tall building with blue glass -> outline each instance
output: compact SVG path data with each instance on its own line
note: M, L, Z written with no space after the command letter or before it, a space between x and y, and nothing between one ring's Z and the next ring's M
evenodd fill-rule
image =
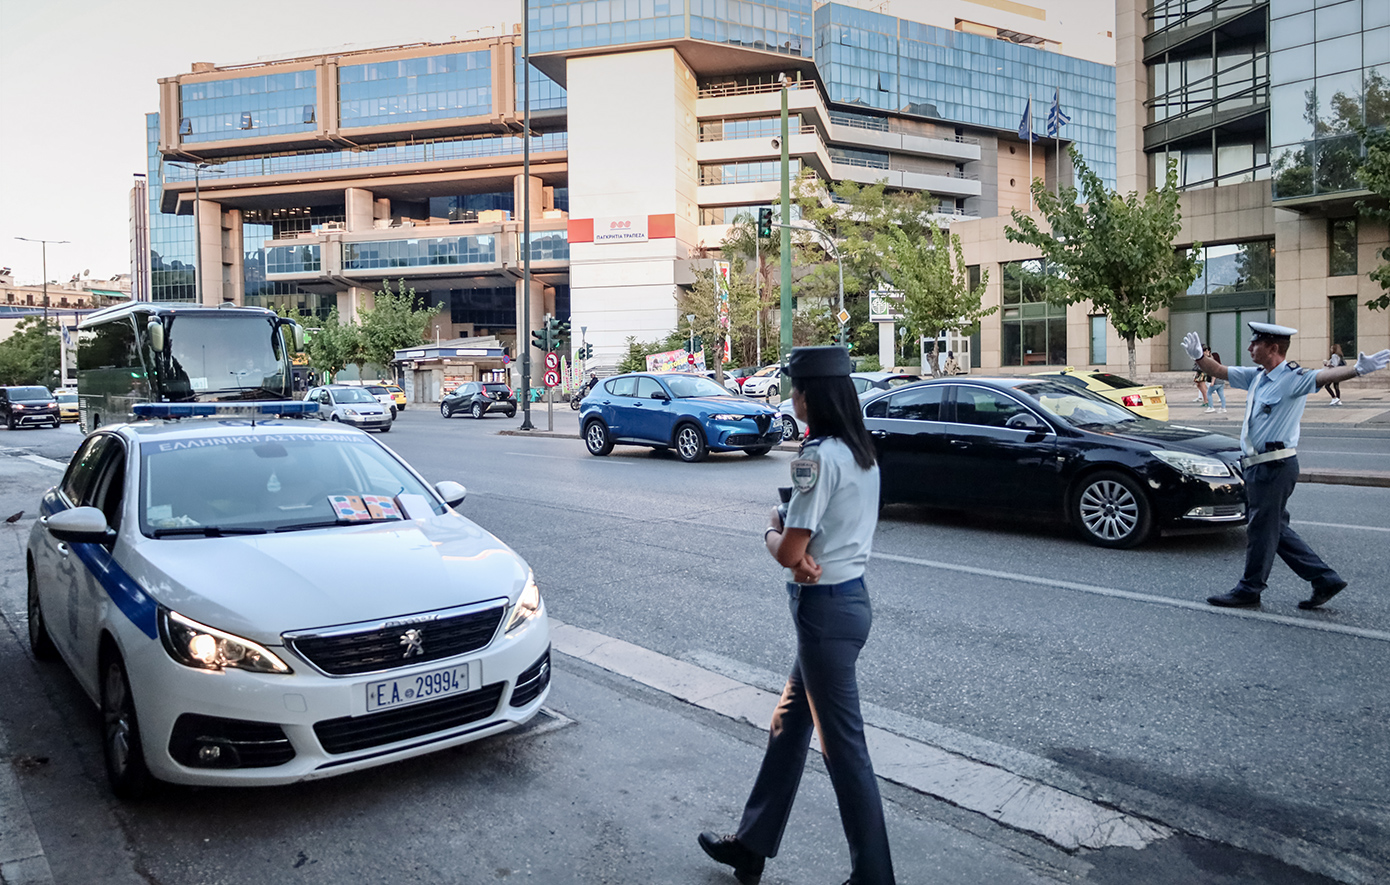
M1029 181L1070 182L1067 148L1073 144L1108 183L1116 180L1114 67L1063 53L1061 30L1041 6L942 4L929 23L814 0L530 0L532 70L524 83L520 36L397 47L224 68L208 65L160 81L160 113L149 115L152 295L156 299L294 306L321 313L336 305L345 317L368 307L384 279L401 280L443 308L433 326L440 338L492 333L515 343L523 304L535 325L546 312L569 318L608 365L625 355L627 338L660 339L676 326L675 292L693 283L692 258L718 246L734 217L774 203L780 186L779 106L785 90L791 112L791 167L831 181L884 182L892 189L930 191L947 222L998 217L1028 206ZM1042 133L1054 94L1071 120L1058 136L1029 142L1018 135L1031 96L1034 132ZM529 251L534 279L526 291L518 268ZM530 141L531 179L523 176L522 138ZM531 237L527 243L520 220L528 190ZM529 90L532 126L524 132L524 94Z

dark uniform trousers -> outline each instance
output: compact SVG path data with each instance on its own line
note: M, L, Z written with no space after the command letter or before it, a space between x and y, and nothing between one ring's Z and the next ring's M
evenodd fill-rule
M1339 583L1341 579L1335 571L1320 558L1290 526L1286 503L1293 492L1299 475L1298 458L1294 457L1266 462L1247 467L1244 472L1248 515L1246 564L1244 574L1235 589L1261 593L1265 590L1276 553L1300 578L1311 583L1315 590Z
M857 658L868 636L872 619L871 604L862 578L827 586L788 584L790 608L797 634L797 657L771 724L767 749L736 835L743 845L760 856L776 856L805 765L812 729L818 734L850 850L852 873L850 881L856 885L883 885L895 882L880 794L866 745L855 670Z

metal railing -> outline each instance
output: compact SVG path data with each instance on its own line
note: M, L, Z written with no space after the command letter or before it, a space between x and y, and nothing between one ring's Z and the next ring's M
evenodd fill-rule
M775 83L765 84L716 85L704 87L698 90L697 98L714 98L758 94L775 93L780 91L782 86ZM793 91L801 89L816 89L814 81L807 80L789 82L787 88Z
M837 125L873 131L890 132L898 134L971 145L980 145L979 139L960 135L944 136L922 134L893 121L871 118L852 117L832 112L828 115L830 122Z
M744 133L733 135L701 133L699 139L700 143L713 142L764 139L780 137L780 125L768 130L768 131L756 133ZM817 134L816 126L809 124L788 127L792 135L800 134Z

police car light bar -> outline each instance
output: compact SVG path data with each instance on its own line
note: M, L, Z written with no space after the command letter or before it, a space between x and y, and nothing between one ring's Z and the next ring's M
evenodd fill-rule
M257 418L266 417L317 414L319 403L304 401L281 401L277 402L202 403L143 403L134 405L133 410L138 417L147 418L223 417Z

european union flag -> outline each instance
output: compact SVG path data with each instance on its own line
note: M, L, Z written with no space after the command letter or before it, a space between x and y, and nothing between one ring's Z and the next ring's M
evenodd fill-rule
M1060 107L1060 103L1059 88L1054 88L1054 102L1048 114L1047 127L1047 134L1052 137L1058 137L1061 126L1069 123L1071 118L1063 112Z
M1032 132L1031 125L1031 96L1026 106L1018 128L1018 135L1020 139L1027 141L1036 141L1039 136Z

